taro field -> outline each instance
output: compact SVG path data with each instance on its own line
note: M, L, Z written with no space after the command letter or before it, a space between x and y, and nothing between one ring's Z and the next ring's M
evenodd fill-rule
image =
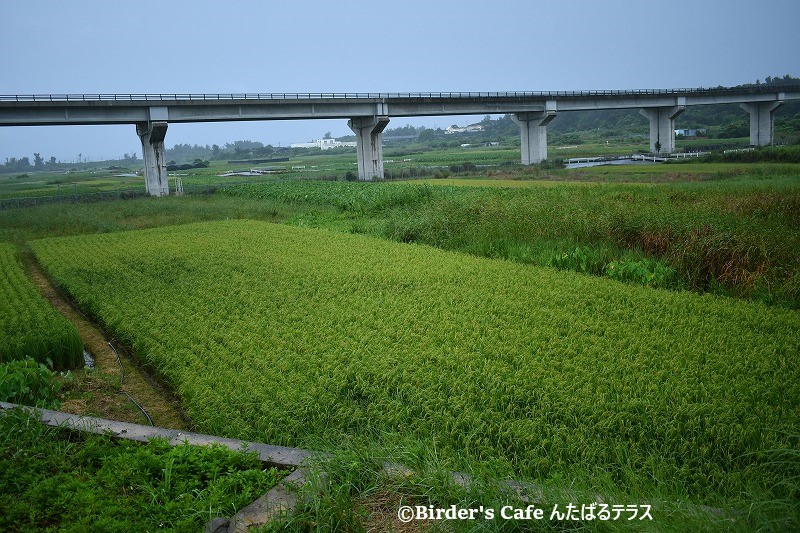
M519 479L591 484L607 478L629 494L660 493L714 506L756 494L765 499L796 499L797 485L775 483L797 475L796 466L775 458L774 450L796 450L800 417L800 315L791 309L689 291L669 291L582 274L366 236L253 221L235 220L32 241L29 246L54 281L85 311L101 322L169 383L200 431L283 445L331 449L344 443L432 450L448 468L469 471L485 469Z

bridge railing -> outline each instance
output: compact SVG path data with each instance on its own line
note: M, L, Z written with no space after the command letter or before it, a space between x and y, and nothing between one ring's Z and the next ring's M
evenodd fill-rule
M131 102L171 101L277 100L384 99L470 99L493 98L528 98L620 96L723 94L752 94L786 92L800 92L800 85L791 85L769 86L762 85L749 87L729 88L723 87L707 88L655 89L616 90L548 91L465 92L347 93L228 93L204 94L186 93L156 94L42 94L20 95L0 95L0 102L108 102L112 101Z

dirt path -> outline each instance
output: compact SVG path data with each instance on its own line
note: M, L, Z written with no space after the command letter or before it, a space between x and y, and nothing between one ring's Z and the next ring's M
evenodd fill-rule
M85 316L57 289L53 286L41 267L29 251L23 250L20 255L25 264L28 275L45 298L76 327L84 343L85 348L95 359L95 370L80 369L72 372L73 380L65 384L66 399L62 400L62 410L71 414L90 415L125 422L148 424L147 418L131 400L135 400L149 415L154 425L166 428L191 430L192 426L176 398L143 369L119 343L114 341L119 358L108 342L114 340L103 330ZM124 373L124 378L120 387L120 377ZM120 370L120 362L124 371Z

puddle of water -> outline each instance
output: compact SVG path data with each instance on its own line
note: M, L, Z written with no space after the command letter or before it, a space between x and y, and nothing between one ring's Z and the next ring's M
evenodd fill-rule
M95 361L92 355L86 350L85 349L83 353L84 361L84 368L89 369L93 369L95 366Z

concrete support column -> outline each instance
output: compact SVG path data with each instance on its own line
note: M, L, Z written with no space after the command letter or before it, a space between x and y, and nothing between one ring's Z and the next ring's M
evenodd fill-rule
M640 109L640 113L650 120L650 151L655 154L669 155L675 151L675 118L681 114L685 109L685 98L677 98L684 101L675 106L648 108Z
M169 196L169 190L164 149L164 141L167 129L167 122L149 122L136 125L137 134L141 138L145 171L146 191L153 196Z
M784 102L780 99L775 101L763 102L743 103L739 106L750 113L750 146L766 146L772 144L773 140L773 135L774 119L773 114Z
M389 118L385 116L375 116L373 117L356 117L349 120L347 124L356 135L358 170L358 180L384 179L384 173L382 153L382 133L389 122Z
M556 105L555 101L548 101L545 106L545 110L540 112L534 112L518 113L511 115L512 120L520 127L521 145L521 165L537 164L547 159L547 137L546 126L556 117Z

